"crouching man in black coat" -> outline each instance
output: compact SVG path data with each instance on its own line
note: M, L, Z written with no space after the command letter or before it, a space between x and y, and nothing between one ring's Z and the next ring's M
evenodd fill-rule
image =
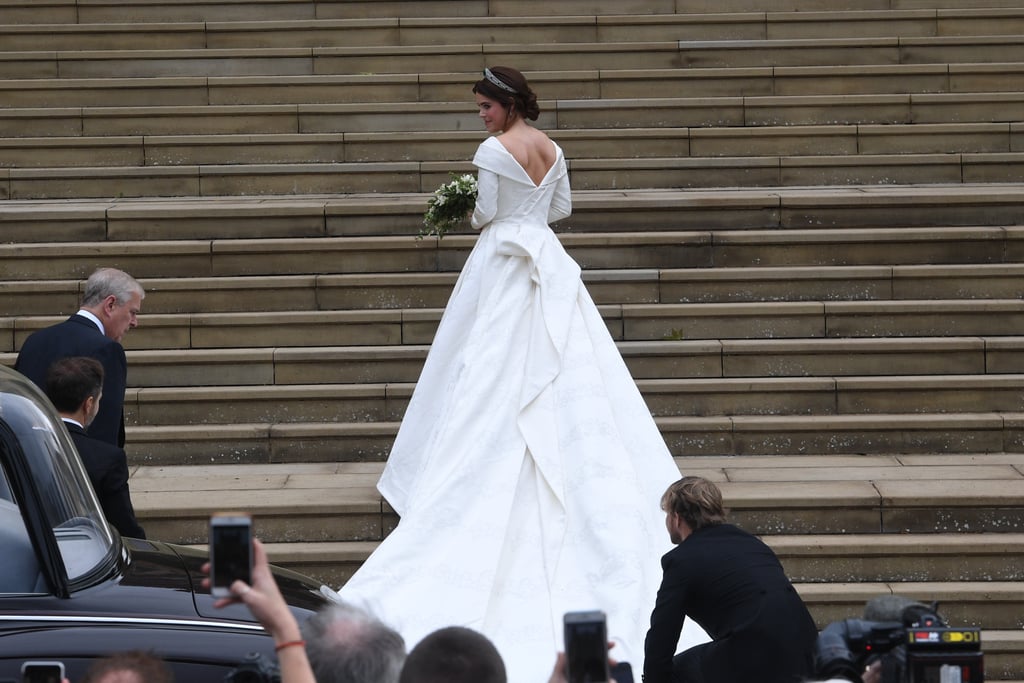
M797 683L812 677L817 628L772 550L756 537L726 522L720 489L713 483L700 477L685 477L670 486L661 500L671 541L678 545L662 558L663 575L645 644L644 683ZM684 619L693 618L713 640L675 655Z

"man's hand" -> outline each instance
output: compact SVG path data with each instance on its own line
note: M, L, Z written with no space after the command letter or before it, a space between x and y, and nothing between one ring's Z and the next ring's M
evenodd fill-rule
M882 677L882 664L880 660L878 660L866 667L862 677L863 683L881 683Z

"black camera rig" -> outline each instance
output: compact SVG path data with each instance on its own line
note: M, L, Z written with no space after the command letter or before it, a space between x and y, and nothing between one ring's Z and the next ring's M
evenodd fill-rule
M882 683L984 683L984 670L980 628L951 628L939 617L934 602L930 607L909 600L898 620L882 621L863 619L848 619L830 624L820 632L816 648L816 674L823 679L839 678L858 683L862 683L862 673L868 665L880 660L882 668Z

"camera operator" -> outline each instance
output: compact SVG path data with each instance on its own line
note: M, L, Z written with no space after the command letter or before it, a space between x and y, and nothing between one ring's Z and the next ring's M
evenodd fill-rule
M646 640L644 683L796 683L812 677L817 628L772 550L755 536L726 523L720 490L711 481L698 477L685 477L670 486L661 499L670 538L677 546L662 558L663 575ZM684 621L688 617L698 623L714 640L674 655Z
M928 605L895 595L883 595L868 602L862 619L850 618L827 625L820 633L815 647L815 667L818 677L840 682L865 683L911 683L924 681L953 680L969 683L981 683L984 679L984 658L981 649L981 632L979 627L949 627L939 614L935 603Z

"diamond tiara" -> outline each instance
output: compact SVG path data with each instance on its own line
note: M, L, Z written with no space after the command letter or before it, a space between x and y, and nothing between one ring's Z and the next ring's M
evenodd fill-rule
M513 94L517 94L516 90L498 78L489 68L485 68L483 73L484 73L485 78L493 84L504 90Z

